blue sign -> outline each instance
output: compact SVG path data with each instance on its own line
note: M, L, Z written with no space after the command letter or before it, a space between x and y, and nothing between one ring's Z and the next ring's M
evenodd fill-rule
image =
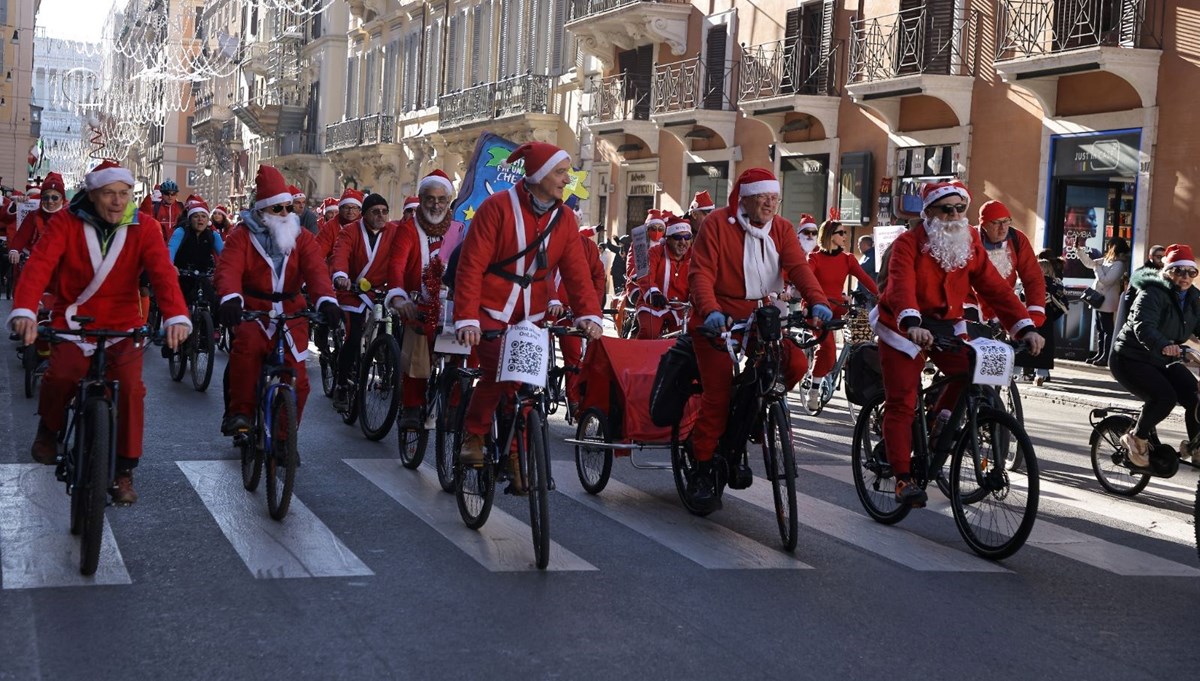
M524 177L524 160L519 160L511 165L506 163L506 159L518 145L495 134L485 132L478 141L474 152L467 166L467 171L456 199L452 207L454 219L462 222L468 227L478 207L490 195L508 189Z

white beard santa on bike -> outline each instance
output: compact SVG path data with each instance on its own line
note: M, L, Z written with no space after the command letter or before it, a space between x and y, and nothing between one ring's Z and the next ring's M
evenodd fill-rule
M1033 330L1035 325L1008 282L998 273L984 249L977 232L970 227L965 215L971 197L966 187L958 181L926 184L921 187L924 223L901 235L891 246L885 284L878 303L869 316L880 341L879 350L885 392L883 434L889 462L898 481L898 491L908 483L916 395L927 355L948 376L964 375L970 365L966 352L930 349L933 331L944 335L965 335L964 303L973 287L981 300L995 312L1012 338L1030 340L1032 355L1041 348L1041 338ZM934 414L954 406L964 384L954 381L939 398ZM910 500L917 506L924 498Z

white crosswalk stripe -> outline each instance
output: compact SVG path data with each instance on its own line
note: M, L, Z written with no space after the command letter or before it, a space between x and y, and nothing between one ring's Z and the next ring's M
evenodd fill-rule
M393 459L345 459L344 462L489 571L502 572L536 570L530 527L494 506L486 524L477 531L469 529L462 523L454 497L442 491L431 468L426 466L414 471L404 469ZM578 571L597 570L594 566L552 540L547 571Z
M239 461L219 460L214 461L181 461L177 463L232 546L255 578L340 577L365 576L375 574L352 552L294 495L284 521L275 521L269 517L262 489L253 495L243 488Z
M80 538L69 533L70 498L64 493L64 485L56 479L54 467L37 464L0 464L0 581L4 589L24 589L79 586L129 584L131 581L110 527L106 521L103 531L99 565L96 574L87 578L80 574Z
M579 486L573 464L563 461L554 461L553 470L559 492L706 568L713 569L808 569L812 567L781 551L752 540L710 520L689 514L680 505L668 503L615 480L610 480L602 495L590 495Z

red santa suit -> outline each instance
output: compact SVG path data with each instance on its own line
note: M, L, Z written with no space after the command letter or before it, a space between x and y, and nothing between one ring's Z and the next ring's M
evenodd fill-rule
M321 224L316 238L318 246L323 258L327 261L331 258L336 242L344 228L357 222L359 220L343 220L339 213L333 220L328 220ZM346 188L343 193L338 205L353 205L361 209L364 198L363 193L352 188Z
M785 277L810 305L829 304L809 266L792 224L776 214L771 223L757 229L765 238L754 236L734 216L739 207L740 187L749 185L755 193L779 192L779 184L770 173L762 169L749 169L740 176L730 196L730 205L714 211L705 220L693 247L689 275L689 283L693 312L690 324L694 336L699 372L704 390L698 419L692 434L695 455L698 461L710 461L727 423L732 381L732 362L723 347L715 347L708 337L694 333L710 313L720 311L738 320L746 320L760 305L771 304L766 294L782 291ZM784 343L784 378L789 387L800 381L806 372L807 362L803 352L792 352Z
M253 222L253 214L245 213L246 220L239 229L230 232L214 275L214 285L222 303L234 298L241 298L244 310L273 310L282 314L295 313L308 305L300 288L305 285L315 308L325 301L337 303L325 261L312 234L300 227L294 249L283 257L281 269L276 270L271 257L260 241L263 228ZM267 320L243 321L237 328L229 359L229 414L252 415L257 402L256 387L264 356L271 351L275 324ZM308 353L309 321L302 318L288 321L285 329L287 349L285 362L294 370L299 420L310 390L305 363Z
M819 282L824 293L831 303L835 319L839 319L846 313L847 307L842 303L847 279L851 274L874 295L878 297L879 291L875 282L865 271L854 257L841 249L834 251L817 250L810 254L808 262ZM828 333L823 338L817 349L813 371L813 378L821 378L828 374L835 362L837 353L836 334Z
M1015 290L1018 279L1023 284L1027 314L1039 328L1045 321L1046 286L1041 268L1027 236L1018 230L1010 228L1004 242L997 244L988 243L982 230L978 230L988 258L1011 290ZM979 321L984 322L997 318L997 313L989 306L981 301L974 291L970 291L964 308L974 308L979 310Z
M552 288L548 276L556 267L560 268L571 305L579 315L577 319L601 323L600 310L578 234L578 224L574 213L559 202L539 217L534 211L526 181L522 180L513 187L488 197L480 206L460 250L456 280L454 317L456 329L473 326L486 330L499 330L523 320L536 321L543 320ZM470 434L484 435L490 427L492 415L505 387L495 381L502 340L484 340L476 349L483 373L469 404L465 427ZM498 263L521 252L548 228L552 219L558 222L541 247L505 266ZM528 277L519 284L488 269L494 265L512 278ZM534 177L539 170L534 170L526 159L526 177ZM558 154L545 161L551 168L561 160L550 163ZM524 145L514 152L514 157L528 147ZM570 157L560 150L562 160Z
M45 231L35 245L15 291L14 308L8 320L20 317L35 319L38 303L49 286L54 297L50 324L57 329L80 328L73 316L94 317L90 329L130 330L143 324L138 278L144 271L157 291L165 325L190 324L187 309L158 223L137 212L131 202L121 223L111 233L107 243L83 207L91 208L85 195L55 216L52 228ZM125 459L138 459L142 453L144 384L141 380L143 348L125 338L110 345L107 354L107 377L119 381L117 440L117 455ZM74 342L56 344L51 352L50 365L43 379L38 410L47 428L60 432L66 425L66 409L88 369L95 345L85 339Z
M578 336L562 336L558 341L564 367L577 369L566 373L566 391L569 403L578 405L580 401L581 368L583 360L583 339ZM592 285L595 292L597 305L602 307L607 279L598 247L593 238L594 233L590 228L580 232L580 241L590 273ZM556 291L550 305L562 305L570 299L560 270L556 270L554 277ZM576 312L576 307L570 307L572 314Z
M661 292L669 301L687 301L689 297L688 275L691 258L690 248L678 259L671 253L669 245L650 249L648 274L636 282L640 291L638 314L638 339L659 339L665 329L672 330L680 328L683 318L678 312L667 307L658 309L650 305L650 295ZM690 224L682 217L667 227L667 239L677 235L691 236Z
M888 458L894 472L899 475L909 474L912 448L912 427L917 389L925 362L925 352L908 338L904 325L938 319L952 324L956 333L964 334L963 305L972 288L992 307L1014 339L1034 326L1012 288L993 267L975 230L971 230L971 250L966 265L948 273L928 251L929 237L923 224L900 236L891 246L886 283L878 304L870 313L872 325L881 342L879 346L885 395L883 429ZM966 353L949 351L931 351L929 357L948 376L966 373L969 363ZM939 399L936 410L953 407L963 386L954 381Z
M400 223L392 221L385 224L373 244L367 233L368 229L361 219L343 229L340 238L336 241L330 261L333 281L343 276L351 281L351 290L337 292L338 304L347 312L362 313L375 304L370 293L362 292L357 283L365 279L372 288L388 290L392 254L402 229Z

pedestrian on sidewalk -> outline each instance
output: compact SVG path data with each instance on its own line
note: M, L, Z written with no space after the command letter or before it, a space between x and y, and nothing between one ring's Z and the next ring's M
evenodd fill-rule
M1108 364L1109 354L1114 332L1114 317L1119 305L1122 288L1122 279L1127 272L1126 258L1131 251L1126 239L1114 236L1108 243L1102 260L1094 260L1081 237L1076 246L1076 252L1081 264L1094 271L1095 279L1092 287L1105 298L1096 309L1097 352L1084 362L1096 366L1104 366Z

